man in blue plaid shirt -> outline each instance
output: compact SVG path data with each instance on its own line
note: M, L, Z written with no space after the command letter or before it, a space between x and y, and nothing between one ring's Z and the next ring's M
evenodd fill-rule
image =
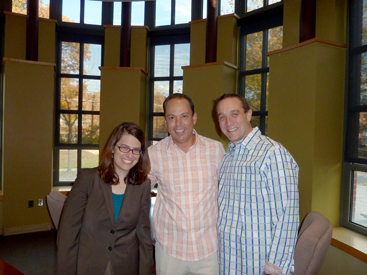
M254 274L279 274L286 275L294 271L294 264L293 257L299 223L298 166L291 154L279 143L261 134L260 130L251 126L252 111L244 97L234 94L225 94L217 100L217 110L220 127L222 131L230 140L229 149L225 156L220 170L219 193L218 245L220 268L221 275Z

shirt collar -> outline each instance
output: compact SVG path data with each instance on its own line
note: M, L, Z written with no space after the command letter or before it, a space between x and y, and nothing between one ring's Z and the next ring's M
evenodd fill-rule
M206 144L204 140L202 138L196 131L197 130L193 129L193 135L195 135L195 141L194 145L190 147L189 151L194 147L198 145L201 146L206 146ZM171 134L169 137L168 135L167 150L168 152L172 146L176 146L178 148L176 144L174 143Z
M239 147L240 146L246 147L249 149L253 148L254 144L254 142L258 139L261 134L261 132L258 127L254 127L251 132L240 141L235 146L233 142L230 142L229 145L229 151L234 150L238 144Z

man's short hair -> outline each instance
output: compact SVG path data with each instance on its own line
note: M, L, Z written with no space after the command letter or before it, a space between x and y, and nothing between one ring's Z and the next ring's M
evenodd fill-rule
M192 114L193 116L195 112L194 109L194 104L191 98L188 96L184 94L179 93L175 93L168 96L163 103L164 115L165 117L166 115L166 106L168 103L168 101L175 98L180 99L185 99L189 102L191 110L192 110Z
M237 98L242 103L242 107L243 107L245 113L250 109L249 105L244 97L237 94L224 94L216 100L216 107L217 109L220 102L221 101L227 98Z

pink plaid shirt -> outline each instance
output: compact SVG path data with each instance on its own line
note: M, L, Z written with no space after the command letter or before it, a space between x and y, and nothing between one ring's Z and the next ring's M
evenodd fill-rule
M148 149L152 168L149 176L153 186L158 182L158 193L153 214L153 230L155 238L164 251L175 258L187 261L196 261L207 257L217 251L218 184L220 167L224 153L223 145L219 142L199 135L194 131L196 138L195 143L186 154L174 144L170 135Z

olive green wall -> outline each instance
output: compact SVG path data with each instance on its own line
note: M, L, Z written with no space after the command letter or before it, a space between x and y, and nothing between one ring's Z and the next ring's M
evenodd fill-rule
M221 141L226 145L228 142L227 138L221 133L219 128L216 125L217 117L215 112L213 112L214 100L224 93L232 93L236 91L237 77L237 69L230 65L218 62L219 63L209 63L202 66L192 66L184 67L183 82L184 83L183 90L184 93L191 97L195 105L195 110L198 115L198 118L195 127L199 134Z
M113 129L119 124L123 122L133 122L141 126L146 134L147 104L147 76L145 72L140 69L134 68L101 67L101 98L100 121L100 142L99 140L100 153L102 150L104 145Z
M148 36L147 38L148 31L148 27L132 26L131 31L131 42L130 63L130 67L139 67L146 71L147 71L148 45ZM105 26L105 43L104 62L104 66L109 67L120 67L120 48L121 26Z
M53 159L54 101L54 64L50 64L35 62L26 62L19 60L4 60L4 102L3 125L3 165L2 169L3 197L3 219L4 235L8 235L20 233L51 229L51 223L45 202L43 207L37 207L38 198L45 200L46 195L51 191L52 183ZM35 206L32 208L28 208L28 200L34 200Z
M4 57L25 60L26 58L26 16L19 14L7 13L6 15L5 34ZM38 61L43 62L55 63L56 58L55 54L56 38L55 30L56 26L56 21L47 19L40 18L39 20L38 55Z
M300 168L299 176L300 210L301 220L309 211L318 211L325 215L336 227L339 222L339 210L343 132L344 100L345 48L316 42L298 48L270 56L270 65L268 121L268 135L285 146L291 153L296 160Z
M191 66L205 63L206 40L206 21L207 20L203 19L202 20L198 20L190 22L190 64Z
M218 17L217 32L217 62L225 61L230 63L234 65L238 65L238 54L239 32L239 28L237 25L237 21L238 17L234 14L227 15Z

